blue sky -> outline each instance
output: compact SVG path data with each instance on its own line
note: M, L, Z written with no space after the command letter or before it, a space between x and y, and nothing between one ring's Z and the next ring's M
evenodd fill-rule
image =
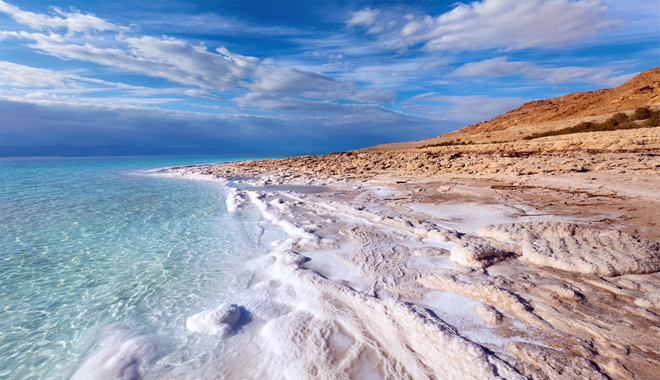
M352 149L381 143L432 137L492 117L532 100L619 85L639 72L660 65L660 5L659 1L593 0L531 0L335 2L321 1L170 1L153 2L61 1L0 1L0 155L27 154L121 154L310 153Z

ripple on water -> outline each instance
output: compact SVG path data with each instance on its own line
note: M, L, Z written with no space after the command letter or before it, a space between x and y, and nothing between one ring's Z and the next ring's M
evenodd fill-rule
M138 175L134 175L136 170L173 164L162 160L114 159L2 159L0 174L0 271L3 275L0 288L3 303L0 313L0 378L70 378L94 349L111 335L119 342L144 340L158 349L153 364L176 366L199 359L208 343L188 334L185 329L185 318L230 300L245 284L235 280L237 273L244 271L245 259L259 254L257 216L248 211L229 215L224 210L225 190L217 183Z

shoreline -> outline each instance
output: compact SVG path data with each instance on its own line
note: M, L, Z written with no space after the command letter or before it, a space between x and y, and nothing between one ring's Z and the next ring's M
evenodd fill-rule
M660 161L652 148L642 152L600 152L575 152L562 155L532 154L499 166L510 166L542 158L549 161L534 174L444 172L427 177L415 161L408 171L383 170L376 174L357 164L343 175L330 174L326 168L342 156L381 164L360 152L203 166L189 170L197 174L222 177L254 187L232 190L232 211L250 203L262 212L262 223L281 230L287 236L276 242L264 263L263 277L250 284L258 290L265 286L286 289L293 299L266 297L252 304L253 333L264 334L281 346L277 353L268 351L269 344L256 344L270 363L289 360L297 377L372 377L521 378L525 377L652 378L660 363L660 315L660 257L658 253L659 226L653 218L660 206L654 189L660 188ZM305 193L278 190L278 186L314 186L325 191ZM277 378L277 365L253 365L255 369L249 376L268 373ZM585 162L580 169L565 165L572 160ZM235 340L253 340L249 333L234 335ZM480 159L462 152L464 161ZM284 310L271 320L270 310ZM280 324L276 333L270 329L275 320ZM568 166L562 173L551 169ZM592 167L605 164L596 172Z

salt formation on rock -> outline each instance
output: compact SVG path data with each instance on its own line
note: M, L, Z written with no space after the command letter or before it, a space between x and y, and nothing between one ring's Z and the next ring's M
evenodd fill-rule
M461 242L452 248L450 259L458 264L478 269L482 269L492 265L505 259L510 253L504 250L490 246L490 245L471 242Z
M522 258L536 265L545 266L572 272L611 276L652 273L660 271L660 245L656 242L647 241L619 231L599 231L581 227L575 224L563 222L528 222L487 226L477 231L480 236L520 243Z
M503 315L499 312L493 307L487 304L480 303L475 307L475 311L478 316L485 322L491 325L498 325L502 323L503 319Z
M226 205L227 211L231 213L237 211L241 206L244 202L243 193L236 189L232 189L227 196L226 201Z
M318 213L330 211L336 204L310 203L303 204L304 198L287 201L277 198L267 202L265 195L249 192L250 201L262 212L264 228L279 227L289 238L277 240L273 251L264 259L264 269L270 279L253 286L254 295L264 291L263 299L246 305L257 319L261 314L269 316L260 333L260 340L253 345L271 360L256 364L249 374L241 375L252 378L264 377L293 379L404 378L473 379L524 378L504 362L490 355L480 346L458 335L454 329L423 308L392 298L379 298L357 291L343 282L331 280L303 267L307 259L292 249L314 250L319 247L309 242L323 242L320 238L290 220L296 213L293 208L303 206ZM359 228L348 233L368 244L376 244L373 230ZM380 269L371 266L367 255L357 254L354 259L363 264L363 274L369 276ZM342 208L333 210L348 216L363 216L362 210ZM395 284L396 278L377 283L384 288Z
M187 318L186 323L187 330L194 332L218 336L222 338L228 336L231 332L234 326L240 318L241 314L239 307L235 304L223 304L214 310L206 310Z
M504 372L509 371L513 378L522 378L504 363L490 356L480 347L457 335L452 328L444 324L425 310L394 299L380 299L366 296L300 267L301 260L296 259L297 254L290 252L274 252L277 278L286 291L287 298L299 305L296 309L266 324L261 335L267 340L266 348L274 351L278 365L271 367L271 378L303 379L308 378L348 378L346 374L354 373L362 366L373 366L385 378L493 379L500 378L496 368ZM339 335L351 343L338 352L331 348Z
M582 379L605 380L609 378L599 372L598 369L592 362L572 353L568 353L532 344L521 342L509 342L506 346L507 350L522 358L529 366L533 366L539 368L545 373L550 374L548 378L553 380L572 379Z

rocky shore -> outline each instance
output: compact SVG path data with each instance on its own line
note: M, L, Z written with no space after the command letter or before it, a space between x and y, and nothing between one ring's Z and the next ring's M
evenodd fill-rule
M306 297L319 297L317 307L337 310L333 313L308 317L329 329L326 338L299 338L290 349L306 349L324 358L314 371L340 377L355 377L366 364L374 378L436 377L513 378L551 379L590 378L653 379L660 366L660 196L660 127L550 137L529 141L399 150L368 150L271 160L239 162L180 169L182 173L226 178L238 188L232 192L232 211L252 199L266 215L264 222L292 233L286 249L274 249L272 261L289 264L290 276L304 278ZM348 346L337 351L331 341L338 336L347 337ZM460 349L474 353L460 361ZM296 364L309 369L311 357ZM437 326L420 335L421 326ZM337 296L336 292L350 294L350 300ZM300 371L302 377L314 377L312 372ZM409 315L397 320L396 313ZM338 316L352 314L350 320ZM443 355L454 359L441 361Z

